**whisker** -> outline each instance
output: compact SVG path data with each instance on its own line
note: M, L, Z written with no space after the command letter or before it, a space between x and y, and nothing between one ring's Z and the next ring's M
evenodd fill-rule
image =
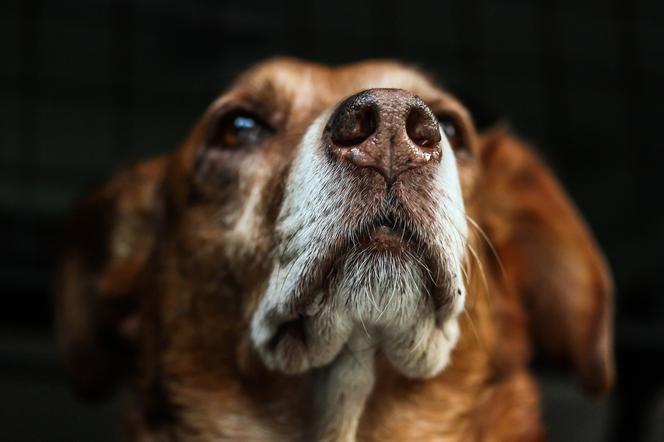
M491 308L491 302L488 283L484 269L480 260L477 254L472 245L468 244L468 247L472 254L478 266L483 284L485 295Z
M502 261L495 248L492 242L484 231L474 219L468 215L466 215L466 218L469 222L480 234L490 249L498 264L504 279L507 280L506 272L503 265Z
M495 258L501 270L502 275L506 280L506 273L501 259L495 247L490 239L486 233L481 227L478 222L473 219L470 215L466 214L465 210L460 209L455 201L443 190L441 190L441 194L451 203L450 207L456 210L464 216L471 226L475 228L479 233L482 239L484 240L491 251L492 254Z
M496 259L501 270L502 277L506 279L506 274L502 262L494 246L486 234L475 220L465 213L463 209L458 207L457 203L441 188L441 195L450 203L449 206L457 211L464 216L471 226L475 228L479 233L481 238L487 245ZM485 291L485 295L488 301L491 305L488 283L485 271L477 253L469 242L467 246L478 266ZM453 222L449 222L459 234L457 226Z
M359 310L359 303L356 302L358 317L364 331L368 339L371 341L372 339L369 333L363 320L361 312Z
M370 290L367 289L366 286L362 288L365 294L370 300L372 304L376 311L380 311L380 310Z
M433 279L433 275L431 271L427 265L423 262L421 258L418 257L409 251L407 249L406 254L406 256L416 261L422 269L424 269L427 273L427 274L431 281L435 283L435 280Z
M385 306L379 314L379 315L376 320L376 323L382 316L390 307L394 298L396 290L394 288L390 291L393 293L391 293Z
M463 265L461 267L461 271L464 276L465 282L466 282L466 286L470 285L470 281L469 274L465 267L467 266Z
M418 351L423 344L427 339L429 336L425 333L421 333L417 343L410 348L409 353L411 355Z
M486 353L486 347L483 341L480 337L473 319L469 312L464 308L463 313L464 311L464 314L468 319L472 330L476 340L481 349Z

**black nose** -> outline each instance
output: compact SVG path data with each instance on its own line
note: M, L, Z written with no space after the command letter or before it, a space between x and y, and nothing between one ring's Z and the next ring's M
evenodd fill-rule
M338 146L347 147L359 145L375 132L378 121L378 103L374 96L369 93L369 91L365 91L347 99L339 105L330 122L331 141Z
M441 138L438 122L430 109L420 98L406 91L398 89L370 89L348 98L339 105L331 117L326 128L328 133L331 152L340 160L346 160L359 167L372 168L382 175L388 183L394 182L399 175L406 171L440 159L439 143Z

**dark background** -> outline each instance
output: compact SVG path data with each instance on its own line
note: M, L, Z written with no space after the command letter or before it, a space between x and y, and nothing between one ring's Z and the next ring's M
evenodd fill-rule
M328 63L345 63L369 57L395 57L427 69L469 106L481 128L503 120L538 146L587 217L612 264L617 286L616 340L620 381L610 398L595 402L580 395L568 375L540 366L546 418L554 441L664 440L664 298L662 292L664 204L660 195L663 153L660 117L664 88L664 1L484 0L446 1L271 0L212 1L118 0L29 1L3 0L0 4L0 294L0 423L4 440L113 440L118 401L88 409L77 401L64 384L52 338L50 289L52 265L63 217L73 198L123 164L176 148L203 110L236 74L260 59L275 55L294 55Z

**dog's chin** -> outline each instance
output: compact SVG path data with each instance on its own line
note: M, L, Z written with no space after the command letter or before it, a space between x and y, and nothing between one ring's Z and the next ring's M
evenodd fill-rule
M314 296L309 296L310 302L296 314L285 314L277 308L258 308L252 324L252 336L260 355L269 368L287 373L301 373L310 369L330 364L342 350L353 332L365 334L371 346L361 351L381 350L398 371L409 377L424 378L436 375L447 365L450 353L458 338L459 331L456 317L463 303L460 287L449 287L445 290L452 299L453 307L441 312L432 298L433 281L430 268L416 255L417 246L385 229L378 229L371 234L369 241L362 240L336 262L338 270ZM265 296L271 296L269 289Z

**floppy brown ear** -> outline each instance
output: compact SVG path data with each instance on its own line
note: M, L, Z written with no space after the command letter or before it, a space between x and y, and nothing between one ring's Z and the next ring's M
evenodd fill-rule
M508 281L518 292L527 312L530 334L535 344L544 354L572 365L582 385L589 393L597 395L604 393L611 386L614 376L613 345L613 290L611 276L606 262L582 218L551 173L525 144L504 131L498 130L482 135L480 156L483 169L481 191L484 212L482 216L488 234L502 261Z
M138 165L117 174L106 184L76 205L66 227L63 249L58 265L55 292L56 331L65 359L65 369L79 393L88 398L98 398L108 392L120 376L132 369L133 359L132 354L139 322L136 291L155 241L156 230L162 209L160 190L166 161L160 159Z

